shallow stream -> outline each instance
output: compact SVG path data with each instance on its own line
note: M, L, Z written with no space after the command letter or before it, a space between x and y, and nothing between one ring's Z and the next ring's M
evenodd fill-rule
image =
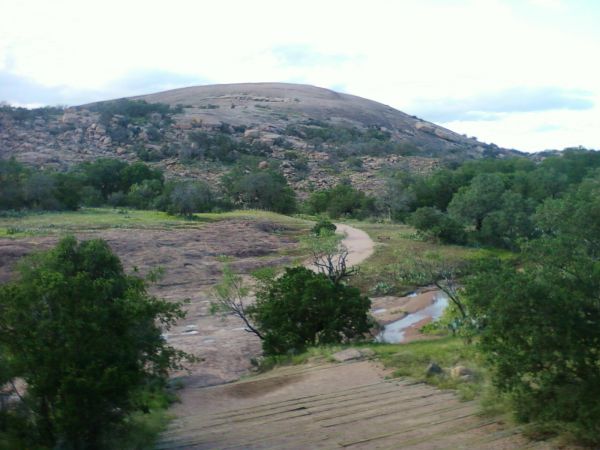
M433 303L425 308L408 315L401 319L390 323L385 326L383 331L376 337L376 342L393 343L399 343L404 342L406 330L415 324L427 318L434 320L440 318L448 304L448 298L445 293L440 291L436 293Z

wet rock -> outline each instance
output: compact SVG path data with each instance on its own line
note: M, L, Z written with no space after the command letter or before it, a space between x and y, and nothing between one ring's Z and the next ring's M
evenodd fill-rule
M435 362L431 362L427 367L425 372L426 376L430 376L442 374L444 372L442 368L437 364Z

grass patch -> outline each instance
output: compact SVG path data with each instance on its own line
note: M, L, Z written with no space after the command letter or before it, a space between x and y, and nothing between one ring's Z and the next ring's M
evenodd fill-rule
M469 248L453 245L447 245L424 241L417 236L415 229L409 226L400 224L356 222L351 224L366 232L376 244L374 255L361 264L359 273L352 279L352 284L357 287L363 292L370 295L404 295L422 284L422 280L407 278L406 274L413 272L415 254L427 259L427 253L439 255L439 260L452 263L470 259L487 254L487 250Z
M386 367L394 370L393 377L408 377L425 382L443 389L456 389L463 400L472 400L482 393L486 377L486 371L475 349L460 338L448 336L440 339L419 341L403 344L368 344L367 346L374 351L377 357ZM450 369L457 366L463 366L472 374L466 379L451 377ZM426 370L430 363L438 364L444 371L440 374L434 375L427 375Z
M462 400L472 400L478 398L482 401L482 412L487 414L494 415L502 414L508 411L508 402L493 403L492 399L497 399L497 393L493 392L489 379L489 374L474 346L466 343L464 339L451 336L447 336L438 339L418 341L400 344L363 343L346 346L341 345L331 346L314 347L301 354L295 355L268 356L259 363L259 370L263 372L281 366L303 364L310 361L333 361L332 355L348 347L373 350L375 358L387 368L393 370L392 377L405 377L424 382L442 389L449 389L456 390ZM458 366L462 366L468 370L470 375L464 378L451 376L451 369ZM426 371L430 363L435 363L443 369L443 373L435 375L427 375Z
M222 213L210 213L196 214L190 219L170 215L164 212L156 211L103 208L83 208L77 211L55 212L29 212L17 215L0 217L0 238L18 238L26 236L40 236L75 232L111 229L137 229L154 230L187 229L197 228L209 223L231 219L244 219L256 221L264 220L277 223L293 229L301 230L309 228L313 223L307 221L265 211L247 210L234 211Z

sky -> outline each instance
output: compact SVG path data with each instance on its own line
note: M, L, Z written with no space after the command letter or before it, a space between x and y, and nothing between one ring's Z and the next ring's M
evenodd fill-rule
M600 1L596 0L301 0L117 0L0 0L0 100L18 106L73 105L194 85L245 82L288 82L310 84L375 100L486 142L530 152L576 146L600 149Z

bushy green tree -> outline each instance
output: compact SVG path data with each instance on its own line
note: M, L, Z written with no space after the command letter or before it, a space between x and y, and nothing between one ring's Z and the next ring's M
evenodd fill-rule
M314 235L318 236L324 233L334 233L337 228L335 224L328 220L324 218L320 218L311 230Z
M535 209L535 204L533 200L525 198L521 195L515 192L507 191L502 196L497 210L488 214L483 220L481 229L477 237L482 243L502 248L507 248L513 250L518 250L518 240L532 237L534 232L534 226L531 217Z
M162 181L155 179L144 179L142 182L133 184L129 190L126 201L128 205L138 209L152 209L155 205L156 199L162 194L163 188Z
M358 289L340 283L336 284L323 274L317 274L303 267L286 268L284 275L267 283L257 294L256 304L247 311L250 317L263 336L262 342L264 351L268 354L281 354L289 352L299 352L312 345L337 343L359 338L369 331L371 325L368 314L371 302L367 297L361 295Z
M126 274L118 258L103 240L78 241L72 237L66 237L53 250L33 255L21 262L18 279L0 287L0 345L11 376L22 378L27 384L27 392L23 404L22 416L27 428L28 448L96 449L102 447L103 439L133 410L141 405L135 401L135 394L151 380L164 380L169 369L176 367L183 354L166 344L161 332L183 316L180 305L155 298L147 293L144 280Z
M508 262L496 261L488 262L466 282L466 296L480 330L480 346L494 370L494 382L499 389L512 395L519 419L527 421L557 422L594 446L600 444L600 368L598 361L600 351L600 179L596 178L586 180L562 199L548 199L535 215L536 227L544 234L526 245L522 251L523 259L518 267Z
M24 191L24 185L29 175L27 169L13 158L6 160L0 158L0 209L20 209L25 204Z
M163 176L162 171L153 168L141 162L136 162L123 168L119 175L121 182L121 190L124 192L128 192L131 187L136 184L139 184L147 180L157 181L161 186L163 182Z
M101 158L93 162L82 163L78 168L82 173L85 180L85 184L90 186L96 189L100 192L104 199L107 199L109 195L115 192L122 191L122 182L121 175L123 171L128 165L126 162L116 159L110 158Z
M446 243L464 243L466 239L466 234L463 226L458 222L446 214L434 207L423 207L418 209L410 216L409 221L423 236Z
M307 205L310 213L315 214L327 213L333 219L343 216L347 217L364 218L375 213L375 198L367 195L363 192L354 188L346 179L334 187L330 189L314 192L308 200Z
M193 213L202 212L210 212L214 205L214 195L210 188L205 182L199 181L183 181L171 185L165 192L166 209L169 213L182 215L187 217L191 217Z
M83 202L82 195L83 182L75 173L69 172L64 173L58 173L54 174L55 197L65 210L75 210L79 208Z
M239 170L234 170L223 179L226 190L232 202L247 208L255 208L273 211L285 214L294 212L296 209L296 196L294 191L288 184L286 179L281 173L271 170L254 171L246 174L241 174Z
M483 221L488 214L497 209L505 189L505 185L502 177L497 174L488 174L484 173L476 176L471 182L469 186L462 187L453 197L452 200L448 206L448 210L451 216L466 223L474 227L476 231L480 231L483 225Z

